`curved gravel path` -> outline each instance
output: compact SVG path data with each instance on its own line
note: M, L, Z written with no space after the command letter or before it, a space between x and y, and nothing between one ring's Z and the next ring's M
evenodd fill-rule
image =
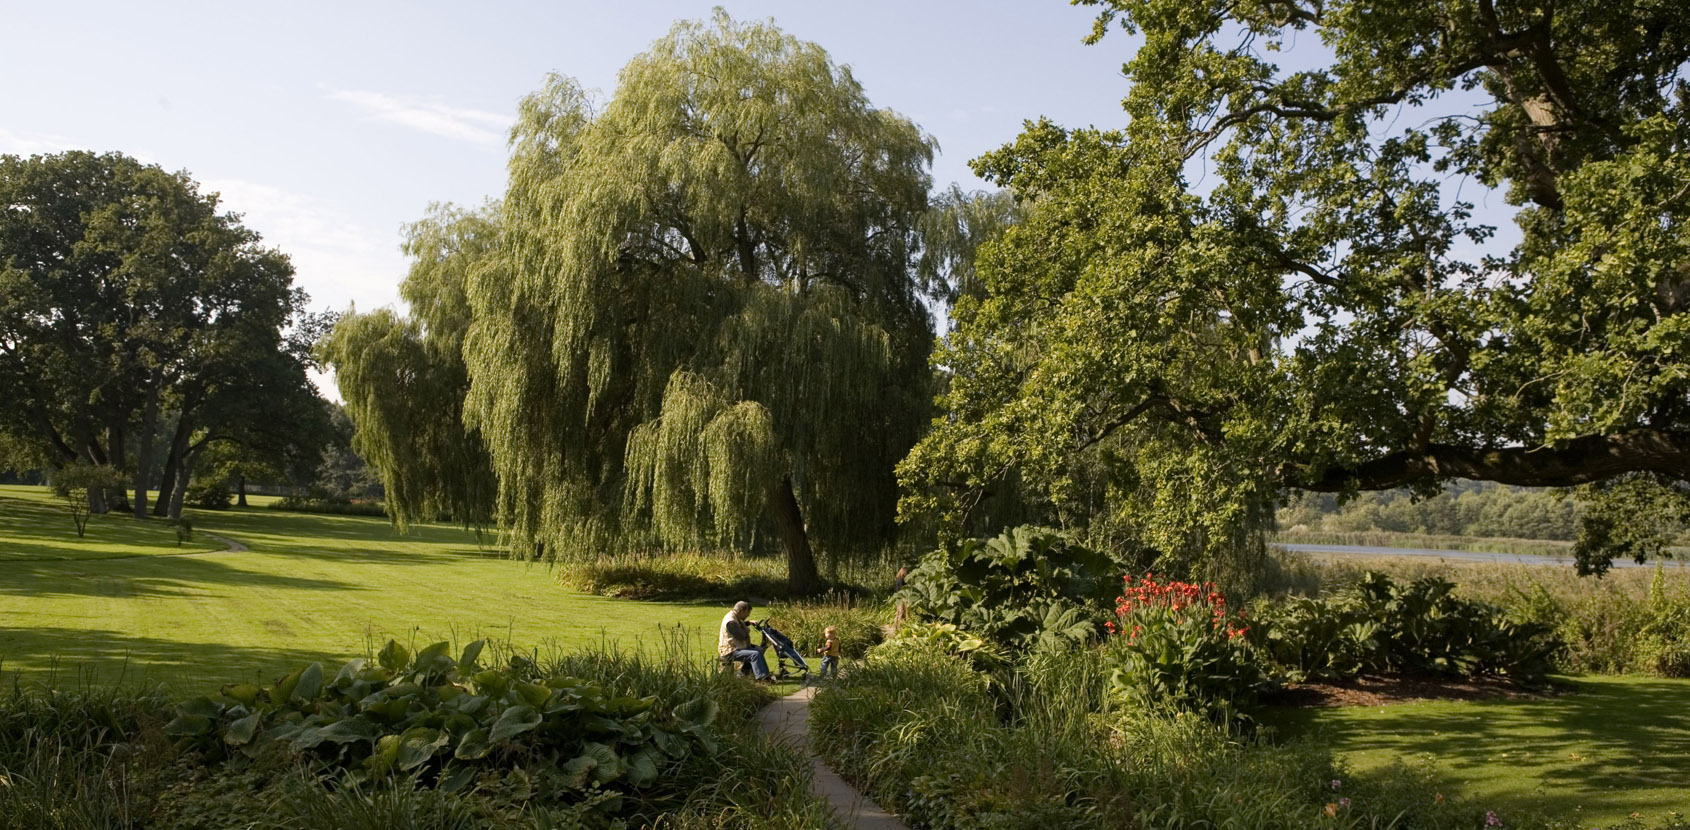
M840 819L842 826L851 830L908 830L907 826L872 800L858 792L829 767L810 749L808 715L810 702L816 692L816 687L805 687L797 692L774 701L760 711L758 716L762 730L779 741L809 754L812 765L812 792L826 800Z

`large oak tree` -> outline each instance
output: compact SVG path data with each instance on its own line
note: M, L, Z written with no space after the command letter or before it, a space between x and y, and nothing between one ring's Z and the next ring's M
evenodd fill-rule
M1143 40L1123 69L1131 85L1122 130L1065 129L1041 120L976 167L1028 204L1030 217L981 259L984 299L961 301L941 363L954 372L945 418L905 465L909 514L938 514L959 526L1013 478L1058 518L1123 529L1174 566L1211 565L1256 550L1274 498L1291 488L1326 491L1412 487L1427 493L1453 477L1535 486L1683 487L1690 478L1690 200L1690 8L1675 0L1499 2L1491 0L1112 0L1102 3L1094 41L1118 24ZM1599 567L1603 544L1588 532L1584 549Z
M305 375L309 346L289 338L289 331L304 320L305 295L292 286L292 265L231 214L219 211L216 194L202 194L186 173L171 173L120 154L66 153L25 158L0 155L0 402L0 431L52 468L91 463L132 473L135 516L146 516L149 490L161 490L160 510L177 516L198 452L213 440L272 443L306 435L319 402ZM153 486L155 436L167 421L173 421L161 485Z

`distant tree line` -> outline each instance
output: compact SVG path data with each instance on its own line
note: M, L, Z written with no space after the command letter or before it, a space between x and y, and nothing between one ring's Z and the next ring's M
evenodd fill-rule
M1456 481L1433 497L1416 501L1408 490L1363 492L1342 505L1335 493L1298 492L1278 511L1277 520L1280 531L1364 532L1375 531L1420 534L1572 541L1576 538L1582 511L1576 499L1542 488L1518 488L1486 482Z

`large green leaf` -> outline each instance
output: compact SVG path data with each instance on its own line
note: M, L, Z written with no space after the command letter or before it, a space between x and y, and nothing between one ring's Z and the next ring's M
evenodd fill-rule
M476 760L486 757L492 749L492 743L488 731L483 728L476 728L464 734L460 740L455 750L455 757L462 760Z
M547 686L520 681L516 681L511 687L520 702L529 706L537 708L541 706L553 695L554 691Z
M426 727L413 727L399 736L395 761L398 768L406 771L418 768L429 760L437 750L449 743L449 735L439 730Z
M430 645L419 651L413 663L413 670L419 673L443 674L452 670L457 664L449 654L450 643L442 641Z
M239 683L237 684L228 684L222 687L221 694L249 708L256 707L262 689L254 683Z
M321 664L316 661L307 666L300 672L297 682L288 699L295 697L302 700L311 700L316 698L322 687L324 673Z
M261 713L255 712L231 722L225 730L223 737L224 742L232 746L239 746L244 745L252 741L261 723L262 717Z
M204 715L192 714L182 714L167 723L162 729L166 735L181 737L193 737L209 734L213 729L214 722L212 718Z
M621 776L623 772L623 765L621 759L613 748L604 744L595 742L588 742L583 745L582 751L583 755L592 758L596 764L593 769L594 779L600 783L607 783Z
M707 697L698 697L687 701L676 707L673 712L674 716L680 720L694 726L706 726L712 723L718 715L720 707L717 702Z
M458 670L465 674L474 672L477 667L477 662L485 644L485 640L475 640L465 646L458 661Z
M629 783L635 787L644 787L656 781L659 775L660 769L658 762L660 757L654 750L647 748L637 752L628 759L626 765L626 771Z
M542 722L542 716L534 708L524 705L515 705L503 711L490 732L489 740L496 744L514 736L533 729Z
M378 662L382 667L395 672L399 671L410 663L410 655L408 650L393 640L389 640L377 655Z

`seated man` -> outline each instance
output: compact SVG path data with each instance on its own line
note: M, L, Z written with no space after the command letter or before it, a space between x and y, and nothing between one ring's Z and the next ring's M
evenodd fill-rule
M719 636L718 649L719 657L725 661L743 662L749 665L756 679L760 681L768 681L770 673L762 650L751 647L749 626L745 623L752 606L748 602L740 601L724 616Z

